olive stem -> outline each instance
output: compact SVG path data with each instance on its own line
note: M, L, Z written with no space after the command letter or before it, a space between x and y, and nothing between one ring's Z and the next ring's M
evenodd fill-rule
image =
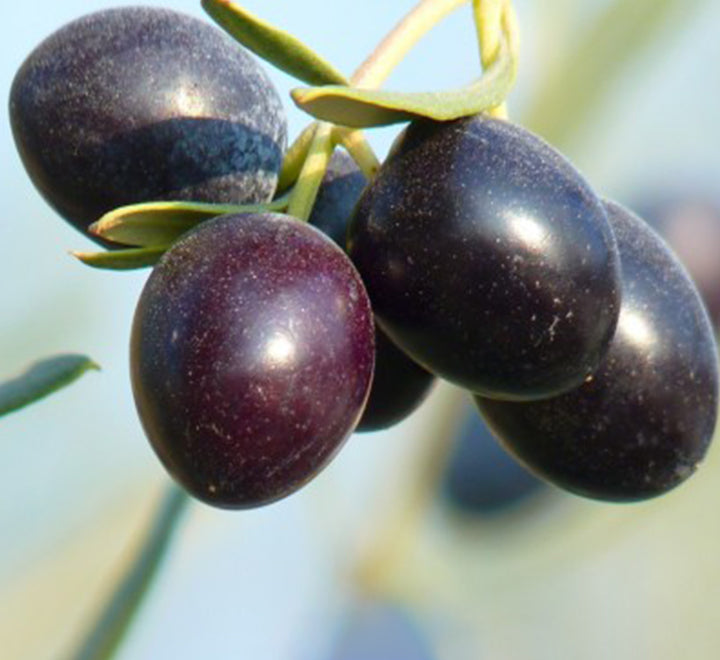
M372 181L375 177L381 165L379 160L362 132L363 131L343 127L335 126L333 130L334 139L338 143L342 144L351 155L365 176L368 181Z
M306 126L289 148L283 160L282 167L279 175L276 194L281 193L287 190L297 181L307 156L319 122L313 122Z
M408 53L429 30L468 0L421 0L382 40L374 50L356 70L351 79L351 84L356 87L373 88L379 87ZM348 151L369 181L373 180L379 168L379 161L361 132L357 130L344 129L341 140Z
M149 591L170 545L171 541L189 501L187 494L173 484L166 492L151 522L147 533L132 563L119 581L115 589L81 645L74 654L70 656L73 660L107 660L113 657L124 638L145 597Z
M505 17L512 9L510 0L472 0L473 14L479 44L481 64L484 70L493 64L498 56L503 35L503 28L509 25ZM503 103L487 112L490 116L507 119L508 115L506 103ZM515 34L512 38L517 51L517 38Z
M421 0L384 38L354 73L351 79L352 86L367 88L376 88L380 86L406 55L427 32L444 18L462 5L466 4L467 0Z
M314 203L335 146L333 135L332 125L326 122L318 122L316 129L296 184L292 192L287 213L303 221L307 221L311 214Z
M356 70L349 82L352 86L370 88L379 87L407 54L427 32L444 18L462 5L466 4L469 0L421 0L382 40L374 50ZM338 128L337 137L358 165L369 181L373 179L379 167L379 161L362 132L356 129ZM285 190L296 181L309 148L311 137L308 133L314 124L305 129L290 147L284 160L278 186L278 192Z

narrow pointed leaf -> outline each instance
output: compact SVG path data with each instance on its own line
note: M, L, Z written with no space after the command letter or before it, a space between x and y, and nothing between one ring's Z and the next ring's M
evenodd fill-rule
M507 47L503 46L499 58L476 83L459 89L437 92L404 93L337 86L328 86L296 89L292 91L292 98L299 107L318 119L349 127L360 128L388 125L423 118L445 121L479 113L495 107L504 101L514 82L516 67Z
M211 17L236 40L260 57L281 70L300 80L312 85L336 84L340 85L347 84L347 79L329 63L294 36L267 23L236 4L225 0L202 0L202 6Z
M108 660L114 657L122 644L153 586L178 530L190 502L189 495L174 484L170 484L135 555L124 569L110 597L98 612L96 618L81 645L69 658L73 660Z
M179 238L181 234L210 218L229 213L258 212L269 210L282 210L287 207L287 199L281 198L267 204L259 205L229 205L176 201L140 203L117 208L103 216L89 227L90 232L107 240L131 246L148 247L167 246Z
M168 249L169 245L140 248L133 248L101 252L72 252L71 254L85 264L94 268L112 270L129 270L152 266L158 261L164 252Z
M33 364L23 373L12 379L0 384L0 416L20 409L72 383L89 370L98 370L99 366L85 355L66 354L43 359Z

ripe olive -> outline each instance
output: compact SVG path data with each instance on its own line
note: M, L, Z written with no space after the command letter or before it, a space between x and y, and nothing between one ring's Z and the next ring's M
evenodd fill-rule
M221 507L245 508L270 503L300 488L327 464L356 426L369 393L374 357L374 329L371 309L363 284L348 257L317 229L283 215L266 213L223 216L205 223L176 242L155 267L140 297L132 328L131 369L133 388L139 415L151 444L170 473L197 498Z
M309 220L310 224L317 227L331 238L345 250L346 242L347 226L356 203L367 184L367 180L352 158L345 151L335 150L321 184Z
M274 191L286 141L286 123L280 100L269 79L251 56L227 35L203 21L166 9L143 7L127 7L97 12L73 21L47 38L30 54L15 76L10 95L10 117L17 148L33 183L56 211L82 232L106 211L130 203L167 199L236 203L269 201Z
M376 324L376 346L375 369L369 399L356 431L360 432L381 430L395 425L410 415L428 395L435 381L433 376L411 359L394 344ZM345 250L347 226L355 205L368 181L348 153L337 150L333 155L319 190L309 222L320 229Z
M474 392L495 398L528 399L550 396L578 385L598 365L616 325L620 297L618 256L615 241L600 201L575 168L551 147L527 131L508 122L477 115L450 122L414 121L399 137L375 180L363 193L349 227L348 250L367 287L378 322L398 346L428 370Z
M684 269L662 241L641 219L615 203L607 202L607 209L618 243L622 267L623 299L617 330L599 369L575 390L547 400L528 402L503 402L477 397L476 401L485 419L506 448L535 473L563 488L588 497L619 501L639 500L662 494L689 478L707 451L715 426L718 401L718 367L713 332L698 294Z

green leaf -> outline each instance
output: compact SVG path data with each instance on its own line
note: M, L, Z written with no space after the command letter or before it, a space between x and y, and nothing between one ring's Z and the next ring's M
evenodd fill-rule
M94 268L112 270L129 270L152 266L158 261L164 252L168 249L170 245L149 247L122 249L103 252L72 252L71 254L85 264Z
M98 370L100 367L88 357L82 355L66 354L44 359L33 364L23 373L13 379L0 384L0 416L13 412L47 396L52 393L73 382L89 370Z
M124 568L109 599L100 609L83 642L69 658L73 660L109 660L113 658L130 630L155 582L190 501L189 496L175 485L170 484L135 554Z
M281 70L300 80L312 85L336 84L340 85L347 84L348 80L329 63L292 35L273 26L255 16L241 7L227 0L202 0L202 6L211 17L236 40L257 55Z
M516 64L504 42L498 59L476 83L460 89L437 92L404 93L337 86L330 86L296 89L292 91L292 98L298 106L316 118L344 126L359 128L388 125L423 118L445 121L479 113L495 107L503 102L511 88L515 78Z
M176 201L140 203L117 208L103 216L89 227L90 232L107 240L131 246L148 247L168 246L184 233L206 220L223 214L284 210L287 206L287 199L280 198L272 202L260 205L229 205Z

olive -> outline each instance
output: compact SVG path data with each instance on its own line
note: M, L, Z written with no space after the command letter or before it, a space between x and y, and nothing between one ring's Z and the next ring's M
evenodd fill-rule
M15 76L10 95L10 118L16 145L32 182L53 208L81 232L109 210L131 203L170 199L231 203L268 202L274 192L286 142L286 121L278 94L255 60L228 36L205 22L167 9L128 7L96 12L73 21L49 36L30 54Z
M363 193L349 226L348 251L365 282L380 326L399 347L429 371L467 389L493 398L526 400L547 397L575 387L597 367L615 329L620 300L618 249L601 202L575 168L550 146L526 130L508 122L479 115L449 122L415 121L400 135L375 180Z
M347 256L319 230L284 215L267 213L222 216L202 224L178 240L156 265L141 295L134 318L131 341L131 374L137 410L151 444L170 473L191 493L210 504L231 508L246 508L266 504L292 493L316 475L331 459L356 426L368 397L374 361L374 326L370 305L362 281Z
M578 389L543 401L523 402L502 402L476 397L477 403L488 424L506 448L535 473L561 487L587 497L617 501L641 500L659 495L679 485L692 474L705 455L715 428L718 399L718 365L713 331L697 291L683 267L661 239L644 221L616 203L605 203L617 241L621 259L623 298L617 330L601 365Z

